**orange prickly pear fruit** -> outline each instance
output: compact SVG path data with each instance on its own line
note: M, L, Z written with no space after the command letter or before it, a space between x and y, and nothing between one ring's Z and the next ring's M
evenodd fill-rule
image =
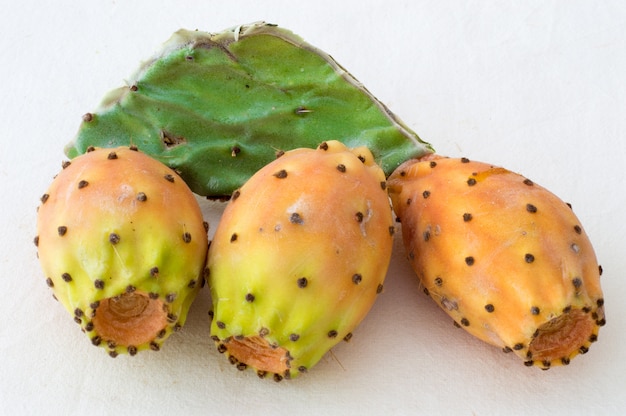
M409 260L424 289L458 325L480 339L517 355L528 365L547 369L552 366L568 364L578 353L586 353L591 343L597 340L599 327L605 324L604 303L600 282L601 269L588 236L570 206L549 191L528 179L503 168L462 158L456 159L432 156L421 160L411 160L399 166L389 178L388 185L393 207L402 224L403 240Z
M43 196L38 211L38 234L35 240L39 259L48 284L57 300L62 303L94 345L102 347L113 357L121 353L135 354L146 349L159 350L166 338L184 324L190 306L202 283L208 246L207 227L196 199L188 187L173 170L134 148L121 147L112 149L94 149L66 163Z
M270 376L276 381L294 377L314 366L327 351L343 339L349 339L353 331L366 315L382 289L392 250L394 225L384 174L366 147L349 149L338 141L323 142L317 149L302 148L289 151L257 172L239 189L235 191L217 228L209 250L209 284L214 304L211 334L218 348L238 369L253 368L260 377Z

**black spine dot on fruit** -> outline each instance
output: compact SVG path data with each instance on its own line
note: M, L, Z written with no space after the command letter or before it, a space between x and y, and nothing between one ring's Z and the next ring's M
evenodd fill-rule
M279 171L275 173L274 172L274 176L279 179L283 179L287 177L288 175L287 171L283 169Z
M576 277L572 279L572 283L575 288L577 289L581 287L582 285L582 279L580 277Z
M292 213L289 219L291 223L300 225L304 223L304 219L302 217L299 213Z

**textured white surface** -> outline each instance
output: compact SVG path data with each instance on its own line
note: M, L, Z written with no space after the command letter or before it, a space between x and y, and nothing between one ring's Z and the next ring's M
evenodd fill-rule
M626 3L622 1L335 1L221 2L201 1L24 1L5 7L0 19L0 98L0 160L1 223L0 266L0 414L220 414L377 415L626 414L626 294L625 271L626 201L624 163L626 156ZM253 372L238 372L217 352L209 338L209 290L202 290L183 331L171 337L160 352L113 359L90 344L60 305L53 300L39 268L34 245L36 206L64 157L62 148L75 134L82 114L95 108L106 91L118 86L176 30L182 28L212 31L262 19L290 29L333 56L440 153L499 164L526 175L571 203L592 239L605 273L603 279L608 323L587 355L575 358L570 365L543 372L474 339L458 328L419 289L397 240L386 289L350 343L341 343L307 375L282 384L259 380ZM201 201L208 220L215 226L220 215L220 206Z

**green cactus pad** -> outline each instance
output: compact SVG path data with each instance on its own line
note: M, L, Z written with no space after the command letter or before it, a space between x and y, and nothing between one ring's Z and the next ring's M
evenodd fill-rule
M96 112L86 114L74 141L66 146L66 154L71 158L86 152L89 146L114 147L131 144L178 171L195 193L211 197L230 195L258 170L275 158L276 152L302 147L314 147L324 140L338 140L350 147L368 146L387 176L405 160L433 152L432 148L407 127L330 56L305 42L295 34L271 24L255 23L213 34L197 31L179 30L164 44L161 52L142 65L126 86L109 92Z

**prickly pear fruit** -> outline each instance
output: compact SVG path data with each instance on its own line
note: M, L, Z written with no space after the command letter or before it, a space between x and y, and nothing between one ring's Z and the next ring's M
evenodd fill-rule
M135 149L121 147L113 149L95 149L66 163L42 198L38 211L38 254L48 285L52 288L55 298L63 304L95 345L104 347L113 358L120 353L134 354L145 349L158 350L165 339L184 324L190 306L202 283L208 246L207 227L195 197L185 183L173 170Z
M305 148L289 151L254 174L232 197L217 228L209 250L209 282L214 304L211 332L219 351L227 354L230 361L240 369L251 367L262 377L271 374L276 381L295 376L310 369L327 351L341 340L350 338L353 330L365 316L382 289L391 254L394 227L384 174L366 147L351 149L336 141L324 142L315 149Z
M134 144L150 155L178 171L193 191L201 195L216 197L229 195L243 184L252 174L275 158L275 151L315 146L322 140L339 140L351 147L368 146L387 175L403 161L432 152L431 148L406 126L329 55L305 42L295 34L271 24L257 23L236 27L217 34L184 30L176 32L157 55L148 61L130 78L129 85L110 92L96 111L85 115L76 137L65 149L70 158L85 152L89 146L106 147Z
M402 224L403 239L409 260L425 290L454 320L456 324L482 340L516 354L529 366L536 366L546 369L555 365L568 364L573 357L588 350L590 344L597 340L599 327L605 324L604 304L600 281L601 271L588 236L570 207L551 192L524 177L503 168L463 159L429 157L404 163L390 176L388 184L393 207Z

